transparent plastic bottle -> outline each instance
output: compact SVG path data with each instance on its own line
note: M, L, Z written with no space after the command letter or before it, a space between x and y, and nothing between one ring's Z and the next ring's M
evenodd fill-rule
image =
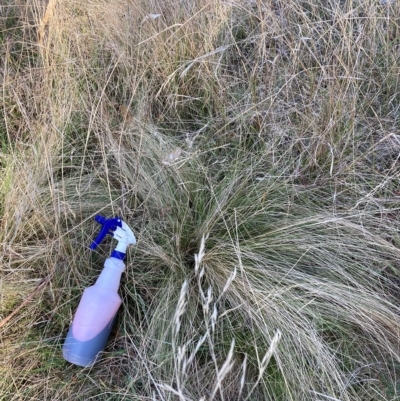
M118 219L121 224L120 229L116 229L113 233L114 238L119 239L119 244L110 257L105 262L103 270L94 285L85 289L63 346L63 357L68 361L79 366L88 367L93 365L99 357L99 353L105 348L110 333L118 310L122 302L118 292L121 275L125 268L124 257L127 246L136 242L136 240L131 230L125 223ZM102 239L100 234L96 241L92 244L91 248L94 249ZM109 220L105 219L100 216L102 224L106 224ZM106 234L111 232L106 229Z

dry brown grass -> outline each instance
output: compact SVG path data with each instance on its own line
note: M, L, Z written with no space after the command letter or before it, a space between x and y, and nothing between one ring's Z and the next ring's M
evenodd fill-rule
M81 2L59 1L7 4L0 8L1 97L4 120L0 122L0 343L0 398L6 400L243 400L396 400L399 396L399 207L400 11L398 2L360 1L165 1L117 0ZM90 254L87 248L96 230L92 217L97 213L119 215L134 228L139 244L131 249L121 291L124 302L114 332L99 364L87 371L63 362L60 348L83 288L92 284L110 250L106 243L98 253Z

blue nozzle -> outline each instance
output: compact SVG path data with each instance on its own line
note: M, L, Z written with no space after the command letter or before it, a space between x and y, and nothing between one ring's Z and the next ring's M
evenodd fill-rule
M97 248L97 247L103 240L107 234L113 235L114 229L115 231L117 227L122 227L122 221L119 217L111 218L107 219L107 218L100 215L95 215L95 219L102 227L100 232L96 238L92 243L90 246L90 249L93 250Z

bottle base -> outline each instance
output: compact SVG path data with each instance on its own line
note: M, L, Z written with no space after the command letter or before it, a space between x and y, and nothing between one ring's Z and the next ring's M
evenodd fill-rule
M85 341L81 341L75 338L73 333L74 323L71 326L64 343L62 351L64 359L73 364L84 367L90 367L99 359L101 351L105 348L110 333L115 319L115 315L114 317L101 332L89 340Z

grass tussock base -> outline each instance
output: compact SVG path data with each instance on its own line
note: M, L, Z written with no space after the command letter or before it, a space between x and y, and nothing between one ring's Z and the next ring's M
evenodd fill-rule
M80 2L79 1L8 2L0 8L1 102L4 118L0 123L0 343L0 394L6 400L289 400L394 401L400 396L399 301L399 221L400 11L398 2L382 1L163 1L117 0ZM111 339L98 364L89 370L72 366L61 358L61 345L83 289L92 284L112 246L111 241L92 254L86 249L95 233L94 214L120 215L137 233L138 244L130 250L121 289L123 303Z

